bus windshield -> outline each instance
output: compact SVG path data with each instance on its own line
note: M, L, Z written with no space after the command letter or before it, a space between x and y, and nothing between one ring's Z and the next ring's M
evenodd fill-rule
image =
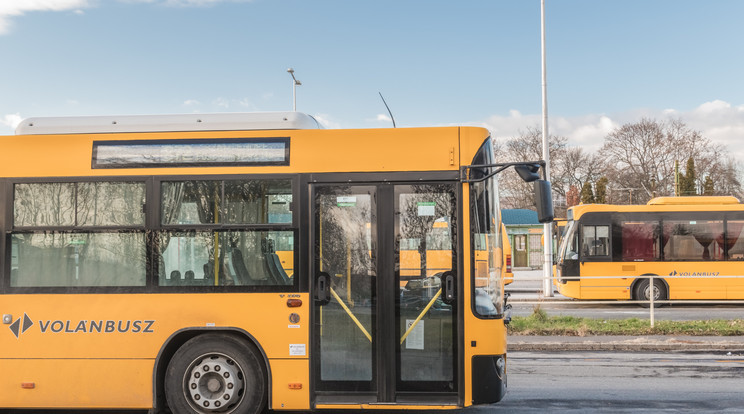
M566 260L574 260L578 259L578 240L576 230L577 226L575 221L570 221L567 225L560 247L559 253L559 257L561 261Z
M502 314L503 302L503 294L501 272L503 264L500 210L498 198L498 184L495 175L481 181L473 183L471 191L472 200L471 204L473 221L473 258L475 279L474 281L475 293L474 297L476 313L481 316L496 316ZM487 140L474 159L474 164L482 164L491 163L493 159L493 152L490 140ZM476 177L481 172L474 170Z

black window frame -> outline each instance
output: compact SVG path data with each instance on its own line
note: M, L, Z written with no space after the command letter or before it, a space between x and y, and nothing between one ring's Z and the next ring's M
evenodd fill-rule
M250 138L213 138L183 139L133 140L93 140L91 159L91 169L155 168L211 167L268 166L288 166L290 162L290 137L254 137ZM103 163L99 161L99 148L109 146L122 146L133 145L146 147L151 146L171 145L175 147L180 146L234 144L273 144L280 143L284 144L284 159L280 161L238 161L192 162L155 162L149 163L139 162L112 164Z
M58 178L46 177L14 178L4 180L5 188L3 192L4 198L2 205L5 210L2 215L4 220L3 227L2 248L3 253L2 274L0 285L5 293L27 294L31 293L48 294L65 293L135 293L148 291L151 286L149 263L150 259L149 233L147 226L148 209L152 199L150 195L151 178L144 176L110 176L88 177L70 177ZM140 233L144 234L145 262L145 284L140 286L11 286L11 272L12 238L14 234L38 234L52 232L59 234L82 233L90 234L95 233L108 233L115 232ZM15 185L20 184L73 183L96 183L99 182L143 182L145 187L144 219L142 225L122 226L65 225L61 226L22 226L16 227L14 221Z
M299 261L301 249L306 247L301 238L300 221L307 221L300 208L302 204L300 186L308 180L301 174L231 174L209 175L107 176L45 177L10 178L0 179L0 227L4 234L0 241L0 271L0 294L94 294L182 292L193 293L205 293L220 292L231 293L254 292L297 292L308 289L302 278L306 271L305 266ZM201 231L209 229L220 231L240 230L253 231L291 231L294 237L293 266L292 285L245 285L223 286L158 286L158 233L164 231L192 230ZM115 231L144 233L145 243L145 286L71 286L49 287L10 287L11 238L14 233L53 232L64 233L76 232L99 233ZM292 197L292 223L268 224L222 224L218 227L207 225L177 226L162 226L160 222L161 207L160 194L161 182L198 180L247 181L252 179L267 180L284 179L290 181ZM145 186L144 224L135 226L25 226L17 228L13 226L14 202L14 184L41 183L91 183L95 182L143 182Z
M610 250L611 254L609 258L600 260L580 256L581 261L607 261L631 263L637 263L633 261L623 261L622 256L622 229L621 222L626 221L656 222L658 230L654 236L659 251L654 253L659 257L653 262L684 262L684 260L668 260L664 254L664 246L662 242L664 222L672 220L679 221L723 221L723 235L725 242L723 247L724 253L724 260L705 260L711 262L744 261L744 259L731 259L730 254L728 221L744 221L744 211L728 210L711 210L709 211L667 211L651 212L647 211L631 212L589 212L582 215L578 220L582 227L586 225L610 225ZM579 243L583 243L582 236ZM581 251L584 246L580 246Z
M581 261L595 262L612 261L612 241L613 235L612 228L613 228L612 224L606 223L582 223L580 228L579 247L579 256ZM588 227L595 227L595 233L594 240L598 240L598 237L596 233L598 227L607 227L608 231L607 240L607 254L600 255L584 254L585 249L587 252L591 251L591 246L585 246L585 229Z
M298 292L301 287L299 258L300 236L299 222L300 218L299 200L300 174L255 174L239 175L231 174L229 175L179 175L154 177L152 185L154 198L157 202L156 208L151 218L152 222L152 241L151 245L152 257L152 273L150 278L154 290L170 292L176 291L197 292ZM269 285L167 286L159 284L160 258L158 236L164 232L199 232L212 231L218 232L237 231L292 231L294 239L293 265L292 285ZM224 181L249 181L253 179L258 180L288 180L291 186L292 200L292 219L290 223L278 223L274 224L262 223L255 224L243 223L186 224L181 225L167 224L162 223L161 191L163 182L196 181L222 181L220 196L224 202ZM219 212L225 211L223 206Z

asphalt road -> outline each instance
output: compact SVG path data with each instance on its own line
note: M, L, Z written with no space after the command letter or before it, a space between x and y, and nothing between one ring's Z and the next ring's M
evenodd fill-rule
M600 412L627 413L634 412L663 413L667 412L704 413L722 412L729 413L744 413L744 394L742 390L742 379L744 375L744 355L723 353L610 353L604 352L554 353L511 352L509 356L508 369L508 394L501 403L486 407L476 407L461 413L591 413Z

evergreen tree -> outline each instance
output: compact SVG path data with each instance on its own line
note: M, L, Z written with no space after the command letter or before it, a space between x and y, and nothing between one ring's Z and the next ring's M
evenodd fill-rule
M713 196L715 193L714 183L711 177L707 175L703 185L703 190L702 195L707 196Z
M581 201L584 204L591 204L595 202L594 194L593 193L591 183L587 181L588 182L585 182L582 188L580 193Z
M694 162L693 158L689 158L687 161L686 171L685 174L680 174L679 180L680 182L680 196L692 196L697 195L696 186L696 176Z
M602 176L595 184L596 193L595 196L595 202L601 204L607 203L607 189L608 181L607 177Z

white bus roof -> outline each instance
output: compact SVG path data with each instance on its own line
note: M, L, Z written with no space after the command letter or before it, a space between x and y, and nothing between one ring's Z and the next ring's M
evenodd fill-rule
M221 113L199 114L145 115L64 117L38 117L25 119L16 128L15 135L50 134L101 133L146 132L216 131L235 130L283 130L306 129L321 129L320 124L312 116L298 112L262 112L258 113Z

